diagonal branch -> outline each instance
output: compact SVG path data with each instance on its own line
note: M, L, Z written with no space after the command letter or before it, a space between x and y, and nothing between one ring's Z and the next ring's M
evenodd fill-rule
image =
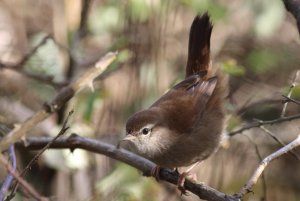
M78 148L97 153L105 155L109 157L123 162L143 172L145 176L151 176L151 170L157 165L152 162L142 157L123 149L120 149L113 145L108 144L98 140L81 137L73 133L70 137L66 138L62 138L58 139L51 144L49 148L56 149L69 149L72 151ZM198 196L200 198L205 200L216 201L239 201L235 198L233 196L227 195L212 188L203 184L197 184L190 181L186 180L184 184L184 188ZM29 150L33 150L40 149L50 142L52 138L31 137L26 139L26 146L24 142L18 142L16 146L22 146ZM175 171L168 169L162 168L159 175L160 179L176 185L178 184L179 174Z
M272 138L279 144L283 147L287 145L282 141L282 140L277 137L269 130L263 126L259 127L267 134ZM294 150L292 150L288 153L291 154L296 159L300 161L300 158Z
M256 183L262 173L269 163L275 159L276 159L282 156L288 152L292 150L298 146L300 146L300 133L297 138L293 141L287 145L278 150L267 157L263 160L262 161L249 180L246 185L244 185L242 189L237 193L235 195L236 198L241 198L248 193L252 191L252 188Z
M73 109L72 111L70 111L67 117L63 123L62 127L58 134L47 144L35 155L23 170L20 174L20 177L25 177L26 174L32 166L40 157L50 146L53 142L63 135L69 128L69 126L67 126L68 121L70 117L73 113ZM8 197L11 199L15 196L15 193L18 187L18 182L16 182L12 188L11 193Z
M108 53L100 59L95 65L95 67L91 68L84 73L79 78L69 85L61 89L53 100L49 103L44 105L44 107L38 111L32 116L26 120L21 125L17 126L8 134L0 141L0 151L7 149L9 145L19 140L29 131L35 127L39 123L49 117L50 115L58 110L77 93L87 86L93 87L93 83L94 79L104 72L110 64L114 61L116 57L116 53Z

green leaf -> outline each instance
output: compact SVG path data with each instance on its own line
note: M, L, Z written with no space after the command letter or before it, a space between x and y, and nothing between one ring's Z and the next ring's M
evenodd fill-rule
M247 64L254 73L260 74L264 73L268 71L273 67L275 66L279 59L276 53L266 50L255 50L250 53L246 59L246 62Z
M231 116L230 116L229 120L228 118L227 126L226 130L229 132L231 131L235 128L240 125L241 121L240 117L238 116L233 115Z
M130 12L133 18L139 20L143 22L147 20L149 17L150 11L150 7L147 1L141 0L130 0L128 5L129 5Z
M296 85L292 90L291 98L299 100L300 98L300 85Z
M231 75L236 76L241 76L245 75L245 68L243 66L237 65L236 61L234 60L230 60L225 62L224 62L222 66L223 71Z

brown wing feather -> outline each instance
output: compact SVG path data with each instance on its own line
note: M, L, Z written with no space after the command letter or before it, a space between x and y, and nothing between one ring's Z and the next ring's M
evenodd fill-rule
M151 106L150 108L165 108L161 112L170 128L172 126L174 127L170 129L173 129L181 132L182 133L190 133L190 131L193 127L195 119L191 118L197 116L199 117L196 113L202 114L207 107L206 106L212 95L215 89L217 81L217 77L213 77L205 81L201 81L200 76L195 75L188 78L176 85L171 89Z

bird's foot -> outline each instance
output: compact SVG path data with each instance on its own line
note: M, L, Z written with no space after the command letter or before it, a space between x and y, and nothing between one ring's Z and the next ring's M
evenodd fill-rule
M186 178L187 178L193 181L197 181L197 175L193 173L189 172L191 171L186 171L182 173L179 173L177 169L174 170L179 174L179 178L177 184L177 188L181 194L182 195L188 195L186 190L184 186L184 185Z
M177 184L177 189L180 193L182 195L187 195L186 189L185 189L184 185L186 178L188 174L188 172L184 172L180 174L179 177ZM178 173L178 170L177 171Z

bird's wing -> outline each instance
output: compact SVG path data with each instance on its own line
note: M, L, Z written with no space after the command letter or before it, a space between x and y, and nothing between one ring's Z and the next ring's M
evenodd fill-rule
M216 87L217 83L217 76L210 78L206 81L201 82L201 84L199 84L199 86L194 87L199 89L195 89L193 90L197 90L197 96L198 96L196 104L197 104L196 108L199 108L199 111L197 112L203 113L206 107L206 105L210 99Z
M176 102L179 101L187 102L187 103L181 103L184 104L188 104L188 101L189 102L196 101L196 104L200 106L198 107L204 108L214 91L216 86L217 81L217 77L216 76L209 79L205 81L201 80L200 76L198 75L192 75L179 83L176 85L171 89L164 95L154 103L151 107L157 106L161 104L170 104L174 101ZM196 96L193 98L189 97L191 96ZM179 99L177 100L173 100L175 99ZM178 108L173 108L176 109Z

